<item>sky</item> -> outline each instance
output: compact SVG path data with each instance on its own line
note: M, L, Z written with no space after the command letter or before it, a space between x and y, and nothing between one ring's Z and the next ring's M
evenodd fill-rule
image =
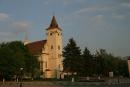
M24 40L24 39L27 34L29 41L36 41L46 39L46 28L49 26L52 16L55 15L58 23L61 29L62 29L64 46L67 44L69 39L73 37L77 44L83 50L85 46L86 47L94 54L95 50L102 49L106 49L107 52L112 54L116 56L120 56L124 57L126 56L130 56L130 0L0 0L0 42L12 41L17 40Z

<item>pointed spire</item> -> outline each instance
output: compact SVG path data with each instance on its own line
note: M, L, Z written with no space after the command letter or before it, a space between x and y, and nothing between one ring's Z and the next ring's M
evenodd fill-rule
M51 29L56 28L60 29L56 20L55 16L53 15L50 25L47 29L47 30Z
M50 27L55 28L56 27L57 29L58 26L55 16L53 16L51 22Z

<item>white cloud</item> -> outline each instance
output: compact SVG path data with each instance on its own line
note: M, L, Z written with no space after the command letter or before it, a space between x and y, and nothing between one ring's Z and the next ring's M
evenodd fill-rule
M84 3L85 0L61 0L64 5L72 4L76 2L79 3Z
M30 27L30 24L27 22L16 22L13 24L15 27L22 28L26 28Z
M42 3L44 3L44 5L48 5L49 3L50 2L46 1Z
M15 32L24 32L31 27L31 24L30 23L25 21L20 21L22 22L14 22L13 25L14 29L15 27Z
M17 22L11 21L11 22L9 25L8 23L4 26L0 28L0 41L8 41L17 40L17 39L22 37L23 33L27 32L27 30L31 28L31 24L30 23L25 21L21 21Z
M7 37L13 35L12 33L8 32L0 32L0 36Z
M0 32L0 42L11 41L15 39L13 38L16 38L14 34L15 33L7 32Z
M130 3L122 3L122 7L123 6L130 8Z
M92 7L88 7L80 9L72 14L76 14L77 16L77 14L81 15L79 14L89 13L97 11L99 11L99 7L95 6L90 6Z
M104 16L100 14L95 16L94 16L89 20L92 22L94 22L92 23L97 25L98 24L102 24L103 25L105 21L104 20Z
M0 13L0 22L3 22L1 23L0 24L0 41L9 41L18 39L20 37L21 34L22 36L23 32L27 32L27 30L31 28L31 24L29 22L25 21L15 21L15 19L10 17L8 14L4 13ZM18 35L20 36L16 36L17 35Z
M90 10L89 8L83 8L85 9L81 9L75 12L74 14L81 14ZM91 9L92 11L92 8Z
M116 8L111 6L106 6L100 5L96 5L94 6L86 7L78 10L72 14L78 15L87 14L93 14L98 12L99 13L107 13L114 12Z
M0 21L3 21L9 18L9 15L5 13L0 13Z
M98 15L94 17L96 18L94 19L98 20L102 20L103 19L103 15Z
M130 2L127 6L130 8Z
M48 5L50 3L54 3L52 4L57 3L55 4L59 3L65 5L69 5L75 3L84 3L86 1L84 0L48 0L42 3L46 4L44 5Z
M112 17L118 19L125 19L127 17L124 15L118 14L114 15L113 13Z
M125 16L128 14L123 14L124 12L123 8L124 10L124 8L119 5L115 5L111 4L111 3L107 5L108 4L99 4L98 2L98 4L87 6L78 10L74 12L70 15L69 15L68 19L73 19L71 18L76 19L81 19L86 20L86 17L88 21L90 18L91 21L95 21L96 22L97 20L98 24L100 19L101 24L104 20L105 21L109 20L109 18L114 17L112 18L119 19L124 19L128 16ZM127 5L128 6L129 6L128 2ZM114 14L116 15L113 15Z

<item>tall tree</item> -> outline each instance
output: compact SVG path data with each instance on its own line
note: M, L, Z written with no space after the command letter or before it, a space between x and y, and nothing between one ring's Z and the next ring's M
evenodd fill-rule
M82 57L83 59L82 58L83 64L83 69L82 67L83 71L82 69L83 73L82 74L86 76L88 76L92 75L93 71L93 67L94 69L93 65L94 61L93 63L93 57L87 47L84 48L86 49L84 49Z
M101 50L97 51L97 54L95 59L96 61L96 74L101 75L99 74L103 75L108 76L109 72L114 72L114 75L117 75L128 76L128 73L127 64L126 60L121 59L123 58L113 56L112 54L108 53L103 49L99 49Z
M68 42L67 46L64 47L63 54L64 60L63 61L64 71L69 72L75 73L74 72L80 73L80 69L82 68L81 57L81 51L79 47L77 45L74 39L72 38L70 39L69 40L69 44Z
M107 67L109 66L105 66L106 62L106 60L105 60L107 56L106 57L107 54L105 50L103 49L99 49L101 50L97 51L95 59L96 61L96 65L95 63L96 67L96 74L98 75L102 75L103 74L106 69L107 71Z

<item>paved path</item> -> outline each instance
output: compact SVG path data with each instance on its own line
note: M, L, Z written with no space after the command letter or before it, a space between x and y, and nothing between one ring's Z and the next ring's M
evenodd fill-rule
M130 79L123 80L121 81L125 81L118 84L116 80L117 79L113 80L110 82L109 81L105 82L77 82L63 81L50 81L52 82L46 81L38 81L26 82L22 82L22 87L130 87ZM14 82L5 82L4 85L1 81L0 83L0 87L20 87L20 83Z

